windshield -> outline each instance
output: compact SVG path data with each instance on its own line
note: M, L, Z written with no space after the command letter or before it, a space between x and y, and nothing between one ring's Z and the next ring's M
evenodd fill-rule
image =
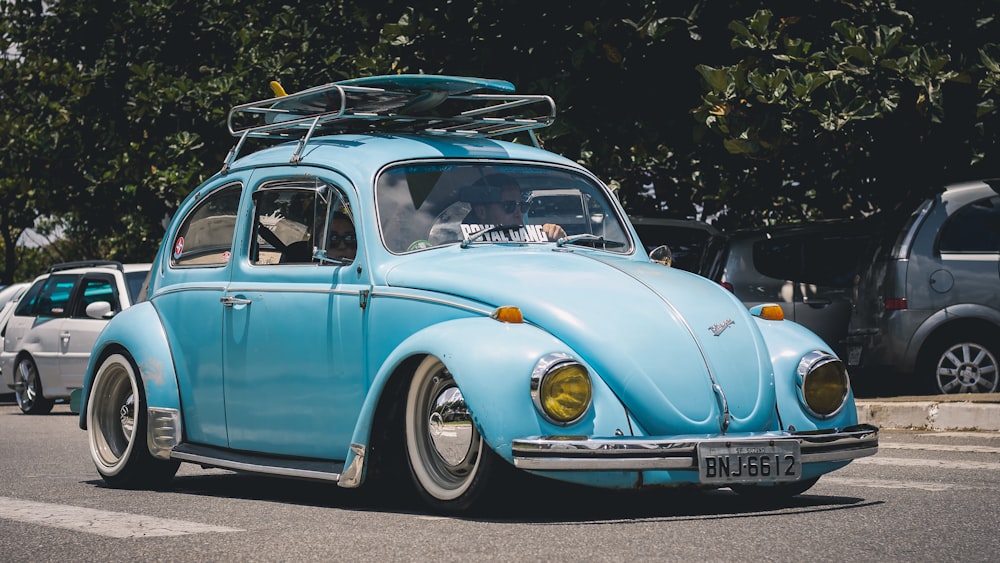
M626 253L632 250L631 241L604 189L585 176L564 170L534 166L487 163L418 163L389 169L380 175L375 189L383 244L394 254L461 242L466 244L495 243L550 243L564 237L584 234L599 237L610 244L596 244L592 237L584 241L588 247L605 248L612 252Z

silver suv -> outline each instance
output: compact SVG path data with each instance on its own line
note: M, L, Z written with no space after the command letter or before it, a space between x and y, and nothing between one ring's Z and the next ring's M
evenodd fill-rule
M149 264L122 264L117 262L98 261L94 262L73 262L56 265L35 280L20 299L11 318L3 329L3 350L0 354L0 373L6 386L14 390L16 400L23 413L30 414L43 414L51 411L54 401L69 399L73 390L81 387L94 342L110 318L135 302L150 268Z
M873 222L836 220L796 225L787 225L735 232L728 236L723 249L711 251L716 258L705 274L729 289L748 307L769 303L779 304L786 318L804 326L818 335L838 354L844 354L843 345L854 304L856 281L876 226Z
M998 392L998 359L1000 355L1000 178L951 185L917 206L903 226L876 248L871 267L862 278L856 310L852 316L848 337L848 364L859 368L866 384L878 386L891 375L916 375L911 382L934 394Z

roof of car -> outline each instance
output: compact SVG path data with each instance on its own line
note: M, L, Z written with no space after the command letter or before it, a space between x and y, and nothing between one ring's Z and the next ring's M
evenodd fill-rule
M116 261L98 260L92 261L77 261L61 263L52 265L47 273L84 273L98 269L113 269L128 273L140 271L148 271L151 267L151 263L133 263L125 264Z

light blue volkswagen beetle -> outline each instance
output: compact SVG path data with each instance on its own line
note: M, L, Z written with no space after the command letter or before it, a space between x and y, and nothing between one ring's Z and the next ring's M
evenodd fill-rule
M824 475L878 449L878 429L859 423L845 367L820 338L782 317L776 305L747 309L729 292L706 279L651 261L608 186L578 164L534 146L497 140L502 135L527 134L552 122L556 109L549 96L517 95L509 81L403 74L345 81L276 97L232 108L228 128L238 140L219 173L194 190L177 211L153 265L143 300L111 320L93 350L80 404L80 420L99 474L112 487L165 487L182 463L338 483L342 487L376 486L399 468L433 510L456 514L481 505L504 488L500 482L521 472L574 483L617 489L690 485L772 497L800 494ZM286 141L240 157L249 139Z

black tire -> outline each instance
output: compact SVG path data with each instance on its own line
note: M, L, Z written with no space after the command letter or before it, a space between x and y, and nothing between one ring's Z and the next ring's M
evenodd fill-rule
M997 362L1000 357L1000 344L987 332L975 334L970 330L951 335L946 339L939 339L930 345L921 369L925 375L924 379L929 385L929 392L936 394L981 393L992 393L1000 391L1000 367Z
M458 514L481 508L489 503L487 489L495 474L505 471L507 464L486 445L465 406L461 393L444 364L430 355L416 369L407 394L405 414L405 446L410 473L421 499L435 511L447 514Z
M169 485L179 466L179 461L158 459L152 455L147 446L147 415L144 389L136 367L130 357L120 353L110 355L101 364L95 376L86 410L88 440L92 459L103 480L111 487L132 489L139 488L159 489Z
M786 483L778 483L771 485L760 485L738 484L730 485L730 488L741 496L747 497L759 502L780 502L801 494L805 492L818 482L819 476L815 478Z
M54 401L44 397L41 378L34 360L29 356L18 361L15 368L15 399L23 414L46 414L52 411Z

